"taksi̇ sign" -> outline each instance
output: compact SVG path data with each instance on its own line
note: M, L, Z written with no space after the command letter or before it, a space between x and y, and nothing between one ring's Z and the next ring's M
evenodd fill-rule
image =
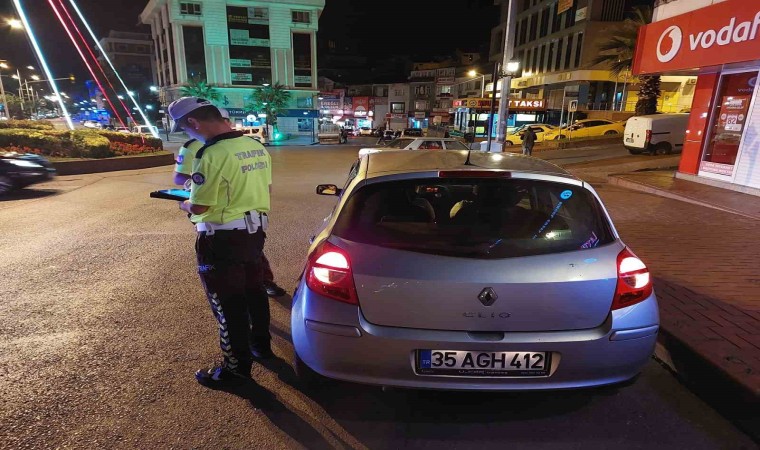
M729 0L662 21L653 23L642 28L639 35L633 69L634 74L659 73L676 70L692 69L760 59L760 3L753 1Z

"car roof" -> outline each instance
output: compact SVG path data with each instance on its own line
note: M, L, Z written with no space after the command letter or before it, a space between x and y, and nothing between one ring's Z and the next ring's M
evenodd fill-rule
M451 150L433 151L419 151L402 150L398 151L385 151L366 155L362 158L367 158L367 179L392 173L405 173L426 172L440 170L481 170L485 169L518 172L527 172L574 178L568 171L552 163L539 159L512 153L488 153L480 151ZM469 152L470 154L470 165L465 165Z

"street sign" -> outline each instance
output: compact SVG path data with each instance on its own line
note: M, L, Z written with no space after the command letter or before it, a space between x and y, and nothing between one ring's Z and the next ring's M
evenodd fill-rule
M576 112L578 108L578 100L573 100L569 102L568 111L571 112Z

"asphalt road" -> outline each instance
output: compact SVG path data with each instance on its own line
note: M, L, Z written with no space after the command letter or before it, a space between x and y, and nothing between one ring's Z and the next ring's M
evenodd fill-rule
M380 388L338 383L307 393L298 389L290 363L293 357L289 334L289 297L272 301L272 330L277 361L253 368L257 384L232 392L210 391L195 383L193 372L218 358L217 328L194 272L193 229L174 203L147 198L149 192L169 185L171 167L137 171L64 177L0 201L0 293L0 448L388 448L517 448L550 449L628 448L749 449L757 445L681 385L653 359L633 385L584 391L518 394L399 391L383 392ZM266 249L279 282L292 291L305 259L306 243L335 203L333 198L313 195L317 183L342 183L358 147L272 148L275 179L272 224Z

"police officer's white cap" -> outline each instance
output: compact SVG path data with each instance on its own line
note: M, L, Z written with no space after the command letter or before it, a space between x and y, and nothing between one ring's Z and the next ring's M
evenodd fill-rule
M183 97L177 100L176 100L169 105L167 110L170 117L173 119L174 123L170 131L175 133L179 128L179 121L193 111L206 106L213 106L213 104L208 100L196 97Z
M229 120L230 119L230 115L228 111L224 108L218 108L222 117Z

